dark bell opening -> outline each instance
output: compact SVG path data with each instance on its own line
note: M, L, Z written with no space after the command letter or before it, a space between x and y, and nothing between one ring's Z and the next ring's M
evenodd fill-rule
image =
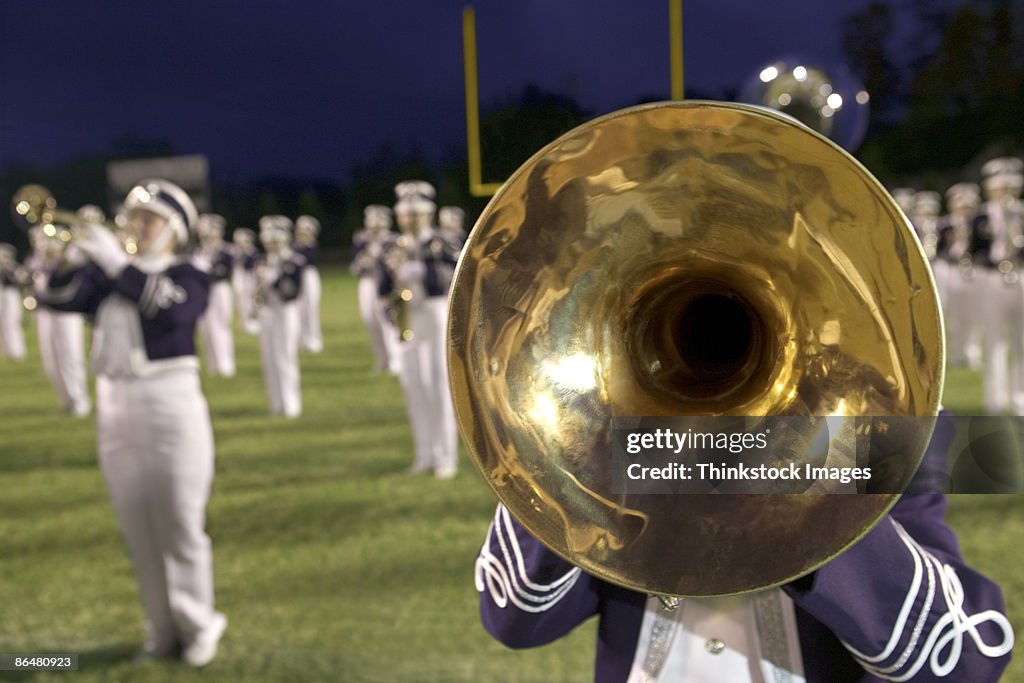
M752 350L754 334L754 324L750 312L746 306L731 297L719 294L707 294L693 300L681 310L676 322L675 334L678 354L680 358L698 378L720 377L740 371L748 360Z

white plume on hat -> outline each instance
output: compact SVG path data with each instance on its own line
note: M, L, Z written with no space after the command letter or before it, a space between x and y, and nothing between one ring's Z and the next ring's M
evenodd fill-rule
M133 209L143 209L165 218L174 232L179 244L187 242L190 230L195 227L198 216L196 208L191 198L183 189L171 182L159 179L148 179L140 182L130 190L124 202L123 209L127 211Z

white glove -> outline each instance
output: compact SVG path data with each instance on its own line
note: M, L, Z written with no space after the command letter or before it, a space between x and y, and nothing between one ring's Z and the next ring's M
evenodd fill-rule
M87 228L86 238L77 242L78 247L111 278L117 277L128 263L130 258L117 238L108 230L100 226L92 225Z
M63 263L71 267L77 267L84 266L89 260L88 256L79 246L77 242L72 242L64 249L63 258Z

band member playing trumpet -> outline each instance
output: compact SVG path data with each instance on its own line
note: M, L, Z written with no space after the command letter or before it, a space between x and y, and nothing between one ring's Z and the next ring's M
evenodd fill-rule
M225 221L222 216L215 214L201 214L198 219L197 230L200 244L195 256L196 266L210 274L211 284L209 306L199 322L199 330L203 344L208 372L225 377L233 377L235 373L235 356L232 326L233 313L231 277L233 262L232 251L224 240Z
M257 287L255 308L259 321L261 354L271 413L289 418L298 417L302 411L302 405L298 351L301 331L298 300L301 293L304 259L292 250L292 221L285 216L271 215L260 218L260 240L266 252L265 258L256 268Z
M15 247L9 244L0 244L0 338L4 355L13 360L20 361L25 358L26 351L22 321L22 303L21 288L23 284L22 272L16 260L17 253Z
M320 309L322 294L322 284L317 264L319 256L319 249L317 240L321 227L319 220L312 216L303 215L296 218L293 250L306 261L302 272L302 285L299 303L301 326L301 348L312 353L320 353L323 349L323 341L321 328Z
M146 658L179 655L186 664L200 667L212 661L228 620L214 609L211 541L203 529L214 469L214 447L208 407L201 389L194 343L196 324L209 303L209 276L177 253L185 247L197 217L194 205L184 190L164 180L147 180L130 190L122 208L138 254L130 256L113 233L94 224L66 250L65 264L54 273L44 294L46 304L57 310L84 312L93 318L92 366L96 375L99 463L131 558L146 619L146 641L139 656Z
M411 472L416 473L432 470L439 479L450 479L457 474L458 440L454 414L448 389L445 349L448 292L458 255L451 243L444 239L433 222L436 206L431 199L433 187L422 181L408 181L395 187L400 199L395 207L395 216L403 233L396 247L384 254L393 286L396 323L399 329L401 358L399 377L405 396L413 433L415 457Z

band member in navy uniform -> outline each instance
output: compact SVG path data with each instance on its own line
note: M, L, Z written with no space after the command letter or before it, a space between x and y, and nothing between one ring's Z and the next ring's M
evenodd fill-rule
M982 323L976 303L971 298L977 294L977 282L970 253L972 222L980 202L980 188L974 183L956 183L946 190L948 213L939 221L936 258L933 264L936 283L944 313L949 362L954 365L967 364L976 370L981 368L981 351Z
M946 498L926 487L904 495L880 523L854 545L811 574L778 588L727 598L685 599L674 612L663 609L657 598L609 584L574 567L538 543L500 504L475 565L483 625L497 640L512 648L534 647L555 641L595 614L599 617L595 680L601 683L691 681L822 683L864 683L882 681L993 683L1008 664L1014 639L999 587L964 563L953 531L945 523ZM920 481L945 481L946 453L955 429L951 419L942 417L918 475Z
M193 203L183 189L163 180L147 180L130 190L122 206L128 227L136 239L137 255L131 258L116 236L103 228L90 225L85 238L68 247L67 263L50 278L46 302L56 309L84 312L93 318L92 364L96 377L99 461L113 506L127 545L146 617L146 640L139 657L164 657L180 652L183 662L200 667L212 661L228 620L214 609L211 541L205 532L205 514L214 471L214 447L208 407L201 389L194 341L196 324L208 305L209 276L175 251L184 249L197 216ZM79 266L82 253L89 259Z
M233 332L233 293L230 279L233 267L233 251L224 239L225 219L218 214L201 214L198 219L197 232L200 243L195 255L195 265L210 274L211 286L208 307L198 324L204 350L208 373L225 377L233 377L236 371Z
M256 245L256 237L253 231L244 227L238 227L232 232L233 251L233 258L231 282L236 298L240 321L244 330L247 334L256 335L259 331L257 315L253 309L256 287L255 269L260 259L260 252Z
M980 266L983 278L979 292L986 302L983 308L984 352L983 389L986 410L994 414L1011 411L1015 414L1024 414L1024 283L1020 276L1021 251L1024 246L1024 219L1019 198L1022 183L1024 162L1014 157L992 159L982 167L983 185L986 201L973 221L972 230L975 264Z
M302 286L299 301L301 332L301 348L312 353L320 353L323 349L323 341L321 327L320 309L322 294L322 282L317 266L319 259L319 249L317 239L321 229L320 221L313 216L303 215L296 218L293 250L306 261L302 273Z
M391 209L383 205L367 205L364 210L364 228L353 235L353 260L349 269L358 277L357 293L360 316L369 334L377 370L397 373L397 365L393 365L393 356L397 355L397 334L387 317L385 307L379 296L380 283L382 275L380 259L386 245L394 240L390 231L392 223Z
M467 234L464 227L465 219L465 212L462 208L454 206L445 206L440 208L438 215L441 234L454 245L456 245L460 252L466 240Z
M302 414L300 371L298 352L301 332L298 300L301 293L304 260L291 249L292 235L292 221L285 216L271 215L260 218L260 239L266 252L265 258L257 267L257 308L259 317L261 354L271 413L292 419Z
M17 252L14 246L9 244L0 244L0 339L4 355L13 360L20 361L26 357L26 349L22 324L22 311L23 305L21 291L23 284L21 271L16 260Z
M926 256L930 262L935 256L937 241L937 229L941 208L941 196L935 191L921 191L915 193L913 199L913 206L910 216L912 224L925 252Z
M446 359L446 338L448 293L459 253L434 224L436 206L432 200L434 188L423 181L408 181L395 187L400 199L394 211L403 231L400 262L393 269L397 290L410 293L406 302L407 338L401 342L402 357L399 377L404 391L412 425L416 453L412 472L432 470L437 478L450 479L456 475L458 464L458 434L448 386Z

